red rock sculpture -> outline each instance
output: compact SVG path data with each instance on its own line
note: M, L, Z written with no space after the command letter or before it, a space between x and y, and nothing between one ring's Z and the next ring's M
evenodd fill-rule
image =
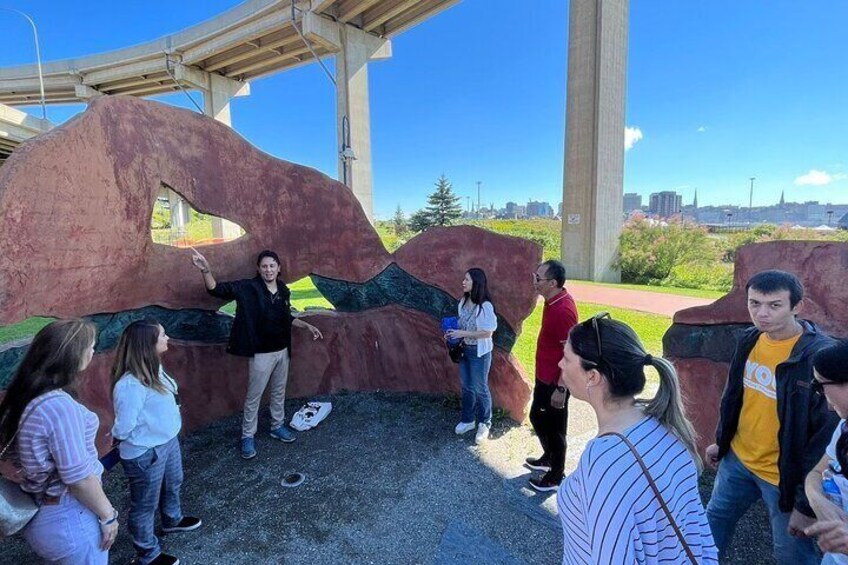
M35 315L66 317L128 310L154 304L170 308L217 308L221 303L207 295L186 250L155 244L150 238L150 221L157 194L163 184L182 194L196 210L235 221L247 231L244 238L204 249L220 281L255 274L253 259L261 248L275 249L281 257L283 279L292 281L311 273L343 281L366 282L394 262L423 282L458 297L463 274L471 265L486 268L499 312L517 333L535 304L530 275L542 257L539 245L472 227L435 229L415 238L393 256L386 251L349 188L314 170L272 158L214 120L188 111L130 97L110 96L95 99L87 111L60 127L21 146L0 171L0 323L13 323ZM310 315L310 320L323 330L326 340L315 343L295 330L289 397L302 397L341 390L445 392L458 391L457 367L448 360L436 318L396 305L353 313L330 312ZM247 361L224 354L223 344L174 343L165 363L182 384L186 427L195 428L240 409L246 384ZM519 421L525 417L531 389L515 358L498 348L490 377L495 402ZM101 447L109 442L104 433L112 423L109 373L111 352L95 356L81 398L101 416Z

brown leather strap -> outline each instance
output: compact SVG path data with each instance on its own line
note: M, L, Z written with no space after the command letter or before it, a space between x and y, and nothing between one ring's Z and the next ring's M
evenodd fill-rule
M692 564L699 565L690 547L686 541L664 500L647 467L635 447L626 436L617 432L609 432L598 437L611 436L615 436L621 439L628 447L635 457L640 466L642 471L653 491L657 500L667 517Z

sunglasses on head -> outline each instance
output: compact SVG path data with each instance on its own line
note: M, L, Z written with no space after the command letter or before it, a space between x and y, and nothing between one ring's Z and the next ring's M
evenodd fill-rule
M602 362L603 355L601 339L600 322L601 319L607 318L611 319L611 315L607 312L601 312L582 323L583 326L591 325L596 337L598 363Z

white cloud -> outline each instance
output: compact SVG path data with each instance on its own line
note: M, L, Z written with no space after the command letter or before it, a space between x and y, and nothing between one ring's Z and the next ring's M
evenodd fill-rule
M640 128L636 127L626 127L625 130L625 141L624 139L625 150L629 150L639 141L643 138L643 134Z
M698 127L696 131L699 133L703 133L707 131L707 126L702 125Z
M796 185L803 186L822 186L827 185L835 181L844 179L848 177L845 173L838 173L830 174L825 171L812 169L806 173L796 178L794 182Z

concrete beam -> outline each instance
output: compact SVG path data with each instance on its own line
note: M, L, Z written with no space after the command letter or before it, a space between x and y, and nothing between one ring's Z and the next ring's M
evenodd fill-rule
M381 0L349 0L339 7L338 21L347 22L373 6Z
M569 277L597 281L618 282L621 274L615 265L618 258L619 238L623 221L623 183L626 63L629 2L625 0L610 2L602 0L571 0L569 11L567 94L566 123L566 148L564 169L562 240L562 257Z
M174 76L181 84L206 92L215 90L218 96L225 96L228 98L246 96L250 94L250 87L249 83L239 81L216 74L207 72L180 64L176 64L174 68Z
M87 85L79 84L74 85L75 91L75 95L79 98L85 100L89 100L97 96L101 95L101 92Z
M327 18L321 16L313 12L308 12L303 15L302 24L302 31L305 37L309 40L320 45L330 52L337 52L341 50L341 39L339 33L339 24Z

